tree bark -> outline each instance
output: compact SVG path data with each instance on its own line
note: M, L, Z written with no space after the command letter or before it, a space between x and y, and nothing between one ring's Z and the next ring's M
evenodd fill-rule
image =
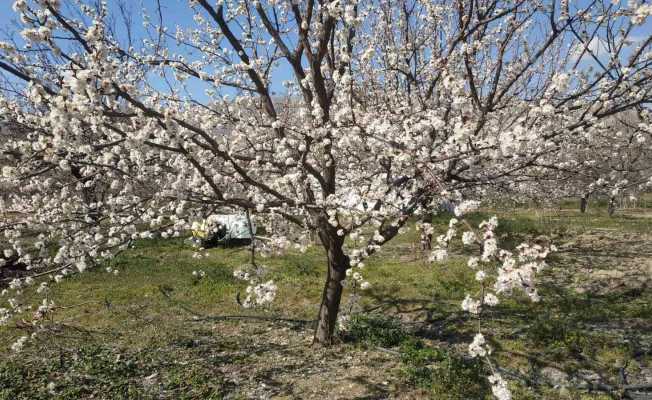
M421 234L421 251L427 251L432 250L432 233L425 233L425 227ZM432 224L433 214L432 212L424 212L421 221L424 224Z
M349 257L345 255L342 249L344 238L337 235L335 230L330 226L320 229L319 235L323 245L326 250L328 262L327 269L327 276L322 295L322 299L318 317L318 322L313 341L320 344L327 345L332 343L334 333L341 301L343 288L341 282L346 278L346 271L349 267Z
M585 195L580 198L580 209L581 213L585 213L587 209L588 203L588 194Z
M615 197L611 196L608 205L608 214L610 217L614 215L616 207L616 201Z

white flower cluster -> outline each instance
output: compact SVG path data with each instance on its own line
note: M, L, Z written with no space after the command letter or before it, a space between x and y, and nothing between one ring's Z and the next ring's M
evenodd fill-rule
M496 294L509 294L517 287L529 295L532 300L538 300L534 282L535 274L545 267L545 259L551 251L556 251L555 245L547 247L539 245L522 244L517 247L518 255L514 255L510 252L499 248L494 231L498 225L498 221L495 216L487 221L483 221L479 226L482 239L482 255L471 257L467 263L469 267L476 270L474 279L481 283L483 295L478 299L467 294L461 305L462 309L480 318L484 306L492 307L498 304L499 300ZM479 357L488 357L491 353L491 349L487 344L482 332L478 332L468 347L469 355L474 358ZM506 383L499 375L495 374L489 377L494 396L501 400L511 400L511 394ZM462 234L462 241L466 246L476 240L477 233L470 231ZM493 277L494 283L493 288L495 293L488 290L487 281L491 278L488 272L495 269L497 273Z
M351 315L347 313L341 313L338 315L337 322L337 328L339 332L345 332L348 330L349 324L351 320Z
M278 288L272 280L253 286L248 286L246 290L248 295L243 302L243 307L248 308L255 306L263 306L272 303L276 296Z
M509 294L515 289L519 289L523 291L530 297L532 301L539 301L539 296L535 286L535 282L536 274L540 272L547 267L546 258L551 251L556 251L556 247L552 245L549 247L544 247L540 245L531 245L524 243L517 247L518 255L516 258L511 252L501 251L500 258L502 262L499 268L494 287L497 293L504 293Z
M460 222L456 218L452 218L449 222L449 227L446 233L437 237L437 245L432 251L429 260L439 262L445 261L448 257L448 248L452 239L456 236L457 232L456 225Z
M469 246L471 245L476 241L476 237L474 233L470 231L465 231L462 235L462 241L465 246Z
M37 293L40 294L46 293L49 291L49 287L47 282L41 282L41 283L37 289Z
M469 353L472 358L481 357L487 356L487 355L491 354L492 350L490 346L488 346L484 337L481 333L477 333L468 348Z
M644 24L648 17L652 16L652 4L642 4L636 8L633 12L631 19L632 23L636 25L640 25Z
M6 308L0 308L0 326L7 324L11 316L10 310Z
M342 286L346 287L351 286L355 288L359 287L362 290L366 290L370 288L371 284L367 281L364 280L363 275L359 272L353 270L353 268L346 269L346 275L347 279L341 281ZM357 266L360 267L360 264ZM351 283L348 282L351 281Z
M249 308L264 306L271 304L276 297L278 287L272 279L262 283L262 279L266 273L267 268L264 266L246 266L240 269L234 270L233 274L235 278L245 281L249 284L246 289L247 296L242 302L242 307Z
M18 278L13 278L9 283L9 288L14 290L18 290L22 288L23 284L22 280Z
M476 315L480 313L481 307L481 302L472 298L471 296L467 294L467 295L463 301L461 306L463 310Z
M244 270L240 269L233 271L233 274L235 278L240 280L249 281L250 279L250 274Z
M456 217L460 218L469 213L476 211L480 206L480 202L475 200L466 200L458 204L454 209L454 213Z
M484 304L485 304L491 307L495 306L499 303L499 299L498 298L495 294L491 293L486 293L483 299Z
M492 386L492 392L495 397L499 400L511 400L512 396L511 392L507 386L506 382L500 374L495 373L488 377L489 381Z
M434 232L434 228L432 224L430 223L425 223L421 221L417 222L415 227L417 231L421 231L423 234L428 235L432 235Z
M448 253L447 249L443 248L438 248L433 250L430 257L430 261L442 262L445 261L448 257Z
M205 271L201 270L197 271L198 270L194 270L192 273L192 276L198 279L201 279L205 277L206 275Z
M498 244L495 235L494 231L498 225L498 221L496 216L494 216L487 221L483 221L479 226L480 229L484 229L483 236L483 240L482 247L483 251L480 258L482 262L487 262L497 255L498 251Z
M54 302L43 299L42 303L39 306L35 312L34 315L33 319L35 320L39 320L45 317L45 316L48 312L54 308Z
M24 346L29 338L28 336L22 336L15 342L11 345L11 350L15 352L21 352Z

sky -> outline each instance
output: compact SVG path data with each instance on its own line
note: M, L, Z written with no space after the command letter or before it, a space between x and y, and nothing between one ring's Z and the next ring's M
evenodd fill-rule
M166 24L172 31L175 25L189 26L194 24L192 11L188 6L188 0L160 0L162 5ZM14 23L16 16L12 9L13 0L0 0L0 39L12 34L19 38L18 31ZM131 15L133 18L134 36L139 37L145 33L142 23L141 8L143 4L148 8L150 16L156 16L153 7L157 2L148 0L126 0L132 9ZM285 91L282 85L283 80L293 79L289 64L285 63L279 66L272 75L272 87L273 95L282 95ZM197 100L204 101L208 98L203 93L207 86L196 79L192 79L187 82L188 89ZM646 24L635 29L633 36L637 38L644 38L652 34L652 18L649 18ZM150 83L158 89L165 89L165 84L159 77L153 77ZM117 0L107 0L112 11L117 10ZM576 0L570 4L580 8L586 0ZM599 42L591 43L595 50L600 50ZM226 90L223 94L229 94L233 91Z
M188 5L188 0L161 0L165 24L173 32L175 25L185 27L194 25L193 12ZM126 0L125 2L131 9L131 16L133 20L133 37L144 37L146 31L143 27L142 6L146 8L152 22L156 23L156 1ZM12 35L20 42L19 30L16 25L17 15L12 9L13 0L0 0L0 40ZM292 79L293 76L289 65L281 65L272 75L271 86L272 96L285 94L285 89L281 83L285 80ZM196 100L204 102L209 100L204 91L210 86L197 79L188 79L186 83L187 89ZM157 76L153 76L150 83L156 88L165 92L168 88L165 82ZM107 0L111 13L118 15L118 2L114 0ZM229 95L235 93L235 89L225 88L221 93ZM169 41L170 48L174 51L174 41ZM192 59L193 55L188 54L188 59Z

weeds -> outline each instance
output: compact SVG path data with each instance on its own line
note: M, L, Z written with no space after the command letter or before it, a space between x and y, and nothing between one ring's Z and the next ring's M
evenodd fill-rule
M353 314L347 325L347 329L343 337L347 341L375 346L392 347L399 345L407 338L407 334L401 325L400 321L394 318L380 315L375 315Z
M206 363L188 362L197 351L197 345L181 348L173 346L162 349L158 347L150 347L135 351L117 349L104 345L91 344L74 350L61 350L56 354L50 353L45 357L30 357L29 362L14 360L6 360L0 363L0 400L45 399L55 398L64 400L86 398L115 399L156 399L167 396L177 399L221 399L225 382Z
M415 385L429 390L433 399L453 400L484 399L490 392L486 379L487 372L480 360L466 358L452 351L444 349L436 349L426 346L421 340L411 339L403 342L400 350L402 366L402 373L409 384Z
M357 314L353 316L349 322L346 338L351 341L371 345L387 347L399 346L399 355L401 363L401 371L406 383L412 386L428 389L434 399L453 400L482 399L489 392L485 377L487 373L479 360L468 359L449 350L432 348L426 345L420 340L411 335L403 328L398 320L382 316Z

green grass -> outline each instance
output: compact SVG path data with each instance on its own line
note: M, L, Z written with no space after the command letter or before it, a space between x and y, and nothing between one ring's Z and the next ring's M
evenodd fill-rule
M243 353L243 346L279 327L266 320L216 322L214 317L235 315L290 318L307 321L289 326L288 335L298 332L310 336L311 322L317 314L325 269L325 257L317 245L304 253L294 253L257 260L269 267L269 277L279 285L278 301L266 310L242 310L235 299L247 286L233 277L233 270L249 262L246 248L211 249L207 258L192 259L192 250L182 239L141 241L106 265L120 271L117 277L101 269L74 276L54 286L49 298L62 307L48 323L53 332L39 336L20 354L11 354L7 347L27 331L11 324L0 329L0 399L52 398L48 384L54 381L57 398L173 398L204 399L238 395L240 389L220 371L231 366L267 363L266 355ZM409 390L422 390L435 399L491 398L485 381L486 367L465 358L465 347L471 338L474 322L459 310L465 294L479 290L473 271L466 267L465 249L455 245L454 254L446 263L428 263L419 249L416 231L412 230L386 246L366 263L365 277L373 286L362 298L362 307L374 313L358 315L340 350L345 354L374 350L376 346L395 348L399 353L396 371L386 371ZM504 301L490 313L484 323L499 362L512 370L531 371L551 363L571 374L582 369L596 369L608 376L617 377L619 364L634 369L649 364L650 355L615 331L590 327L652 320L652 295L649 290L603 295L579 294L551 279L541 287L542 303L533 304L520 295ZM636 235L651 228L652 218L624 214L609 218L603 208L591 208L585 216L576 211L541 214L524 208L500 213L499 237L511 247L526 239L548 234L559 245L580 232L613 230ZM514 380L513 387L518 399L567 398L547 387L529 387ZM444 233L450 216L436 215L433 221L437 232ZM602 394L574 394L568 398L601 399ZM474 225L493 213L483 212L470 217ZM198 280L191 275L194 270L206 271L206 277ZM645 327L631 327L634 334ZM360 343L368 350L354 350ZM34 298L27 290L26 300Z
M347 330L344 333L344 339L356 343L362 343L373 346L394 347L399 345L407 338L407 334L401 325L400 321L394 318L381 315L374 315L354 314L348 324Z
M489 398L490 389L486 381L483 377L487 375L488 371L481 361L465 358L456 353L450 351L429 347L419 340L411 339L403 342L400 348L402 371L408 383L427 389L432 398L449 400L480 399Z
M171 342L166 347L150 346L136 350L117 349L107 344L86 344L76 348L64 349L49 349L46 354L27 363L17 359L7 360L0 364L0 399L7 400L30 399L50 399L55 395L62 399L98 398L123 399L159 399L161 394L177 399L219 399L231 388L215 372L213 354L222 348L222 344L189 337L184 337ZM237 362L237 360L222 360L222 362Z

